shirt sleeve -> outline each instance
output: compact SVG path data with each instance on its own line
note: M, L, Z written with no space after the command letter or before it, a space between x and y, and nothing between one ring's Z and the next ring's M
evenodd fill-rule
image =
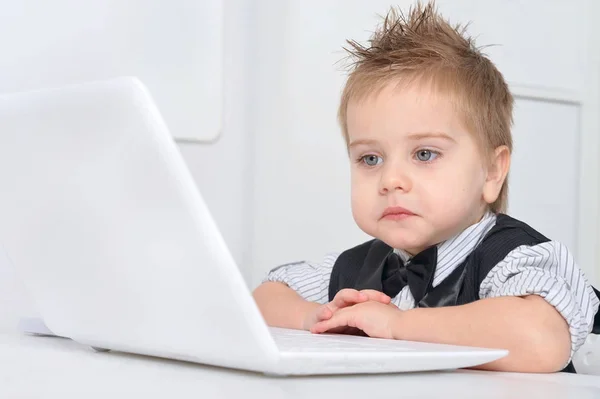
M576 264L572 255L566 246L556 241L551 241L533 246L520 246L512 251L490 271L480 286L479 298L487 298L507 296L513 296L538 295L543 298L559 312L568 323L571 337L571 357L580 348L593 328L594 316L598 310L599 300L583 272Z
M271 281L284 283L298 293L304 299L308 301L324 304L329 301L328 295L331 272L339 254L329 254L320 262L301 261L282 265L271 270L263 280L263 282Z

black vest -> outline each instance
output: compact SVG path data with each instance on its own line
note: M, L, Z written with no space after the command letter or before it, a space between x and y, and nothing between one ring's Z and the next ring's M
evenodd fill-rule
M415 306L420 307L436 307L462 305L479 300L479 289L482 282L494 266L504 259L511 251L522 245L534 246L550 240L525 223L504 214L498 214L496 223L477 246L458 267L437 286L433 287L431 278L425 295ZM331 275L329 289L329 296L330 302L340 290L346 288L364 289L371 288L381 288L374 281L382 277L373 274L380 264L385 261L393 251L391 247L379 240L374 239L343 252L336 260ZM595 317L592 333L600 335L600 311ZM563 371L576 372L571 362ZM600 293L594 288L596 295L600 297Z

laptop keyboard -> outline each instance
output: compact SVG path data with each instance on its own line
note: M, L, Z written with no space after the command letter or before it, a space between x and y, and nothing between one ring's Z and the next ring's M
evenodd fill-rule
M279 349L286 352L361 352L392 351L402 352L411 351L415 349L400 341L370 338L366 337L336 334L313 334L307 331L276 328L271 327L270 331Z

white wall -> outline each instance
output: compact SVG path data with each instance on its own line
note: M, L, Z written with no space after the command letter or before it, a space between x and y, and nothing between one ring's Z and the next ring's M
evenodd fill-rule
M222 22L225 16L221 9L226 2L219 0L85 0L21 0L17 1L3 0L0 5L0 92L14 92L110 78L123 75L136 75L148 87L175 137L191 140L213 141L220 133L222 110Z

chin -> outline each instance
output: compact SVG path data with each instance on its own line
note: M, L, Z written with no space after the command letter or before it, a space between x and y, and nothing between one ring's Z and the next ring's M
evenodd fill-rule
M406 240L405 237L401 238L397 236L399 235L391 232L383 232L379 231L369 235L384 242L388 245L394 248L406 250L410 248L421 247L420 242L416 242L419 240Z
M419 252L430 245L425 244L409 242L398 240L387 240L382 238L381 240L385 242L388 245L393 248L400 249L408 252L413 255Z
M392 227L389 225L382 224L378 221L376 222L370 221L370 223L362 223L358 220L356 220L358 227L368 235L384 242L388 245L394 248L410 251L411 248L420 248L428 246L425 237L414 237L414 228L408 231L404 228Z
M373 236L381 240L391 247L404 250L412 254L417 252L430 246L430 240L422 236L415 236L414 231L412 233L404 230L382 231L380 230Z

